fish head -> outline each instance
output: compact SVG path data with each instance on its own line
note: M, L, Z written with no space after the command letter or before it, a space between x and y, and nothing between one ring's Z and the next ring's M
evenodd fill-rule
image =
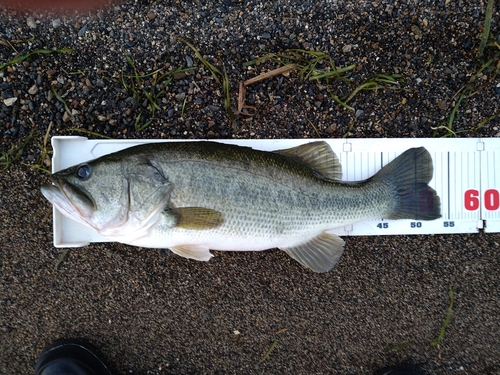
M98 159L76 165L53 174L51 178L52 184L43 185L41 189L43 195L64 215L76 221L92 228L104 236L125 242L127 238L136 238L145 234L158 218L159 213L167 207L170 197L171 185L160 167L145 157L120 157L109 155Z

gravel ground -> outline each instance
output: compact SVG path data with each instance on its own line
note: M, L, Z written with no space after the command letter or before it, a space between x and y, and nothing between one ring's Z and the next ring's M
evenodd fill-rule
M259 1L128 1L105 9L71 16L0 9L0 64L39 49L72 49L71 53L34 54L18 64L6 66L1 74L0 153L24 145L9 169L1 170L0 241L0 374L31 374L41 348L59 338L86 338L100 348L119 373L152 374L286 374L370 374L384 366L404 362L421 365L430 374L500 374L500 267L498 234L359 238L347 238L346 251L332 272L315 275L277 250L258 253L217 252L209 263L189 261L175 256L160 257L156 251L115 244L98 244L70 251L65 261L59 262L64 251L52 246L51 206L40 196L39 187L48 177L40 168L49 168L50 146L44 154L44 136L75 134L119 138L254 138L426 137L447 135L447 130L432 130L448 120L465 84L467 94L460 106L452 128L460 136L500 137L500 80L493 67L498 66L498 47L488 47L480 60L476 57L483 27L486 4L482 1L394 1L279 0L266 3ZM292 48L326 52L338 67L357 66L344 76L355 81L350 85L342 81L305 80L295 71L248 86L246 100L251 115L230 116L224 108L224 89L179 36L193 44L209 62L228 75L233 112L237 109L238 83L281 66L276 60L243 67L250 60ZM332 95L344 96L375 74L402 75L401 90L362 91L350 101L351 111L334 102ZM430 345L443 326L450 287L454 290L453 315L438 349ZM500 43L498 6L492 15L492 36ZM478 74L480 67L492 57L494 62ZM153 108L145 93L155 96ZM265 362L260 360L274 347ZM327 69L322 61L316 68Z

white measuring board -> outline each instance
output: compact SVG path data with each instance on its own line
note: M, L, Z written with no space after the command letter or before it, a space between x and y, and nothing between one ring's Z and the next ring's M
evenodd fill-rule
M429 185L436 190L441 200L441 218L433 221L393 220L373 220L360 222L331 231L341 236L354 235L389 235L475 233L483 228L488 232L500 232L500 170L500 138L422 139L395 139L321 139L328 143L339 158L342 167L343 181L357 181L367 179L387 164L409 148L424 146L432 156L434 167L434 175ZM73 136L57 136L52 138L53 154L52 168L53 172L126 148L143 143L187 141L185 140L89 140L85 137ZM87 245L92 242L109 242L94 230L65 217L54 208L54 246L59 247L78 247ZM320 139L285 139L283 140L215 140L221 143L237 144L267 151L289 148Z
M482 139L484 151L481 152L481 189L477 191L468 192L468 199L472 200L473 209L477 208L477 203L479 203L482 218L485 222L485 226L484 231L489 233L500 232L500 145L500 139L494 139L489 138ZM478 200L474 200L475 196Z

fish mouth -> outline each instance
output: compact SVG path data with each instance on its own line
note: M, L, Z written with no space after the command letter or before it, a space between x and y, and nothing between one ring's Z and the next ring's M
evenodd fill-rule
M88 221L96 209L96 205L90 194L89 194L81 188L55 176L51 176L52 184L45 184L41 187L41 191L44 196L48 200L60 211L66 216L70 217L76 221L84 223L88 225Z

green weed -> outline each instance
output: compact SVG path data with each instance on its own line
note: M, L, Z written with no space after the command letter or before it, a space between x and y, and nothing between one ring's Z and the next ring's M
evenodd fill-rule
M194 53L197 59L210 71L211 75L217 84L221 87L223 94L223 100L224 108L226 112L231 119L234 125L238 114L233 111L231 104L231 96L230 83L225 66L222 71L220 70L204 58L200 51L192 44L184 39L180 38L176 38L190 48Z
M52 173L43 166L51 166L51 161L49 155L52 151L51 148L49 151L50 143L50 133L53 123L51 122L48 127L41 144L35 140L35 144L40 150L40 155L37 163L33 165L24 163L22 164L39 171L40 171L50 175Z
M483 63L480 67L470 78L467 84L461 87L455 95L460 94L459 98L454 105L446 122L441 123L439 126L430 128L434 130L433 137L437 137L439 130L444 130L445 132L441 137L445 138L446 137L456 136L460 133L472 131L470 130L453 130L453 124L458 115L457 114L462 102L465 100L476 91L476 80L482 72L491 68L494 66L493 64L499 56L496 56ZM488 122L495 118L498 115L494 115L483 121L473 130L477 131L483 127ZM498 71L497 67L497 72L493 73L496 75Z
M173 78L176 73L185 72L195 68L179 68L166 72L162 69L157 69L151 72L145 74L141 74L131 56L127 55L125 57L128 67L121 70L120 81L123 87L132 92L134 98L140 106L145 100L147 104L147 109L140 111L135 120L135 130L139 132L147 128L154 120L156 113L160 108L157 103L163 92L166 86L170 84ZM126 70L132 71L127 75ZM143 119L143 114L145 119Z
M259 65L270 60L280 66L284 66L292 64L296 64L296 68L300 77L304 79L315 80L324 79L328 81L332 79L339 80L349 83L352 81L345 77L345 73L354 69L356 65L354 64L341 68L337 68L332 58L327 54L323 52L297 49L290 49L283 53L272 53L256 59L247 62L242 65L245 66ZM326 68L318 68L318 65L322 65Z
M261 359L259 363L263 363L264 362L269 358L270 354L274 351L278 344L278 340L274 340L271 345L269 349L265 354L262 359Z
M56 271L58 270L62 263L63 263L68 259L69 255L70 249L65 249L61 254L55 264L53 270Z
M439 345L440 343L443 339L445 335L446 330L449 324L453 310L453 305L454 297L453 288L450 286L448 294L449 298L448 297L449 302L444 321L441 329L438 336L435 340L430 343L431 346L436 346L439 350Z
M352 90L350 94L343 98L340 98L329 90L327 91L332 99L343 107L354 112L355 108L348 105L347 103L355 97L359 92L364 91L376 91L382 89L389 89L394 90L401 89L400 84L402 82L404 82L404 78L399 74L388 75L384 74L376 74L376 75L367 79L360 84Z
M477 55L479 59L483 56L486 45L487 46L490 35L491 22L493 10L494 0L488 0L488 1L485 14L485 18L483 27L483 31L479 48L478 49L478 53Z
M464 130L456 131L453 130L453 123L455 119L458 110L463 100L469 92L465 87L461 88L462 92L458 100L455 104L453 108L447 121L436 127L431 127L432 130L434 130L433 137L436 137L439 130L445 130L445 134L441 137L443 138L453 136L457 136L457 133L464 132Z
M387 344L386 347L388 349L396 351L402 350L410 347L414 345L414 340L411 340L411 341L403 343L392 344Z
M5 63L0 65L0 72L3 72L7 67L21 63L30 57L34 55L44 55L58 53L70 53L74 50L70 48L63 48L61 49L53 49L55 50L47 49L40 49L22 54L17 56L8 62Z
M319 132L317 128L312 121L308 118L306 118L306 119L313 128L315 131L319 139L320 137L321 139L321 134Z
M270 60L279 65L286 66L291 64L295 64L299 77L304 79L317 81L322 80L328 85L334 81L341 81L351 86L357 84L354 80L347 77L346 74L355 69L356 64L352 64L342 68L338 68L331 57L327 54L323 52L297 49L292 49L282 53L273 53L247 62L243 64L245 66L258 65ZM347 104L351 100L361 91L369 90L390 89L401 89L400 83L405 81L400 74L377 74L362 82L351 91L348 95L340 96L327 87L328 92L331 99L341 106L351 111L355 111L355 108Z
M62 103L67 114L71 117L73 117L71 112L68 107L66 102L57 92L54 86L52 84L51 89L51 90L57 100Z
M0 154L0 165L4 167L4 169L8 169L12 164L20 158L23 153L25 148L32 139L33 137L33 133L30 133L23 141L22 143L16 146L13 145L8 151Z
M459 98L453 107L448 120L436 127L432 127L434 137L438 136L441 130L445 131L441 137L457 136L458 133L467 132L476 132L483 128L488 122L500 115L499 113L490 116L479 123L475 128L467 130L461 130L457 131L453 129L453 123L457 117L458 111L463 101L478 91L476 80L483 71L493 71L491 81L497 76L500 70L500 45L490 31L493 10L494 0L488 0L485 13L485 17L483 27L483 31L477 53L477 57L481 62L481 66L474 73L466 84L459 89L456 95L460 94ZM486 61L482 60L484 56L487 47L492 47L496 48L492 58Z
M347 138L352 130L356 122L356 121L354 118L350 123L348 128L347 130L342 137L343 138Z

